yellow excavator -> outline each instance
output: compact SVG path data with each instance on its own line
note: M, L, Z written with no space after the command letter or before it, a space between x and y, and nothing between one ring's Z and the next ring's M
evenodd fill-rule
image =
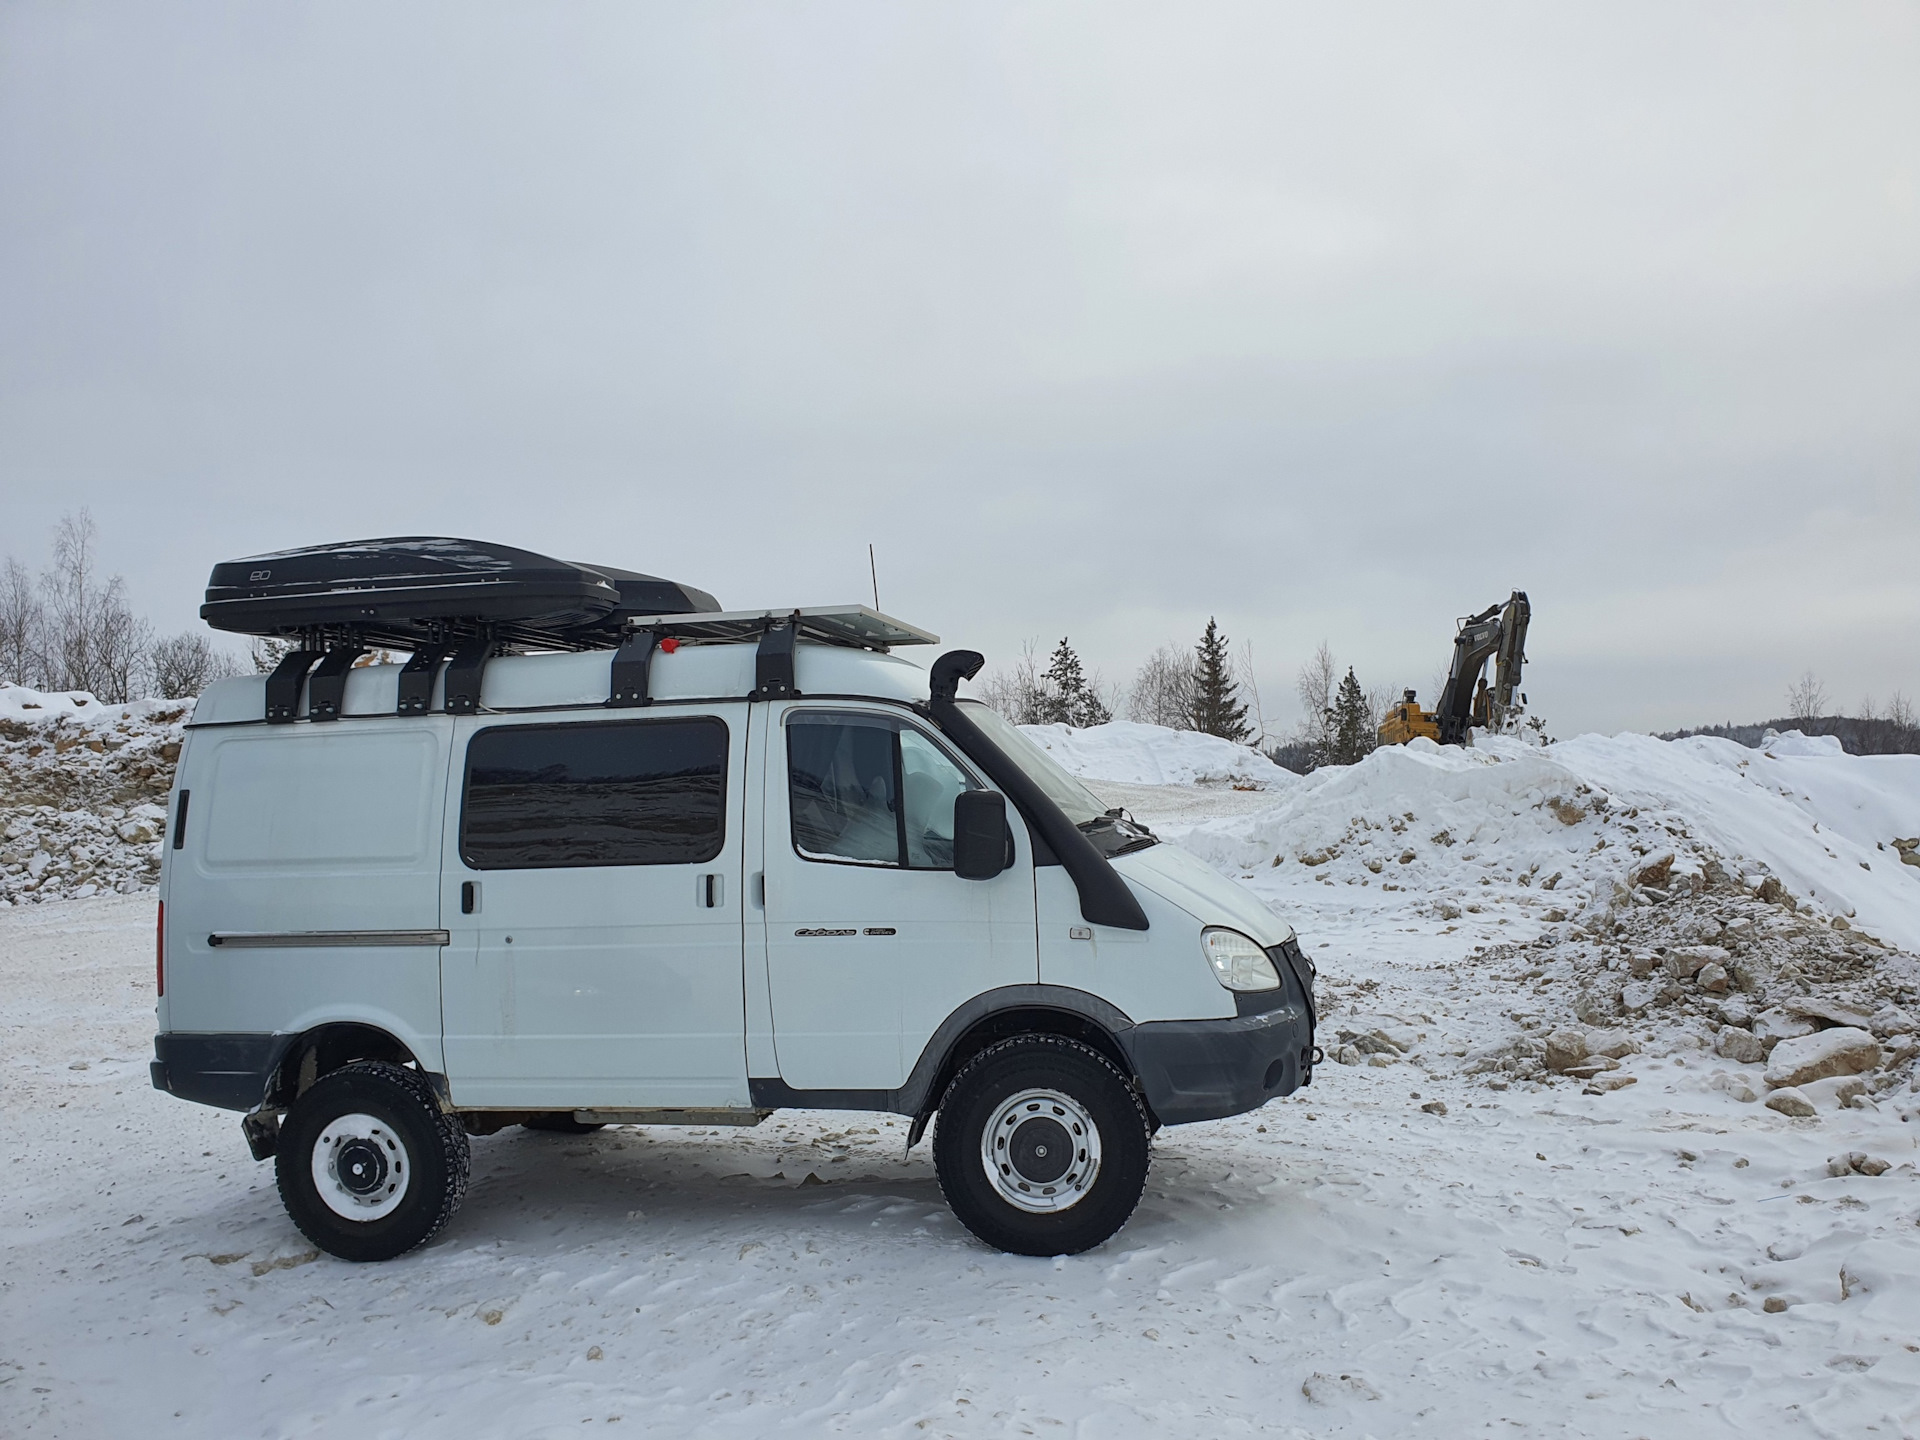
M1380 745L1404 744L1420 735L1446 745L1468 745L1473 727L1496 730L1504 726L1514 707L1525 659L1524 648L1531 610L1526 592L1514 591L1508 601L1457 621L1452 662L1438 705L1432 712L1421 708L1411 688L1387 713L1378 730ZM1490 688L1483 672L1489 657L1495 660L1495 682Z

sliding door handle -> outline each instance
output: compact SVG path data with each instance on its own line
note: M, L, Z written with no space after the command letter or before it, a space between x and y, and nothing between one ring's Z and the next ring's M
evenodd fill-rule
M696 903L701 908L720 908L724 903L724 876L717 873L709 873L699 876L696 895Z

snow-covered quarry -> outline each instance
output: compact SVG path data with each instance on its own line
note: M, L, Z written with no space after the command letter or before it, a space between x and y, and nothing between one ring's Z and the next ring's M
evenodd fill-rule
M191 702L152 700L106 706L86 692L45 693L15 686L0 686L0 906L21 901L137 892L158 882L165 802Z
M1070 1260L1018 1260L973 1242L943 1206L926 1145L903 1156L904 1121L795 1111L747 1132L614 1128L581 1139L515 1129L473 1142L474 1185L455 1223L419 1253L361 1268L317 1255L292 1228L231 1115L182 1104L150 1090L152 898L143 895L179 714L10 695L1 718L0 1077L9 1124L0 1298L0 1434L63 1436L556 1436L594 1430L667 1435L1899 1436L1920 1433L1920 1093L1920 757L1855 757L1791 734L1756 752L1721 741L1589 736L1541 748L1495 738L1466 751L1416 744L1301 778L1226 742L1131 725L1032 733L1104 797L1248 885L1294 925L1321 968L1323 1064L1308 1089L1243 1118L1161 1131L1146 1200L1114 1241Z

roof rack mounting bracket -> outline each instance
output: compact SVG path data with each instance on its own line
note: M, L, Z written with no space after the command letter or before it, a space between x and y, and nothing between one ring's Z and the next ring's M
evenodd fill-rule
M445 647L427 646L414 652L398 676L398 695L395 713L401 715L425 715L430 709L434 680L440 664L447 656Z
M661 634L654 627L639 627L629 631L614 654L610 671L610 691L607 705L612 708L646 707L652 704L649 686L651 661Z
M308 671L325 652L297 647L285 654L268 677L266 684L265 720L270 724L292 724L296 718Z
M454 653L445 673L444 689L446 714L455 715L468 715L477 713L480 707L481 693L485 666L497 646L491 636L464 640Z
M798 693L795 676L795 653L799 616L796 611L793 616L776 619L762 634L757 650L755 671L756 685L749 698L753 700L793 699Z
M367 651L362 647L350 644L328 649L308 678L308 718L315 722L337 721L341 717L347 675L356 660Z

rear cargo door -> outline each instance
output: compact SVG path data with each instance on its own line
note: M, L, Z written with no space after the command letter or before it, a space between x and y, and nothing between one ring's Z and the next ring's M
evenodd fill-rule
M532 1109L743 1106L748 1102L743 1023L741 843L747 707L743 703L689 711L650 709L631 718L484 717L459 723L442 908L452 935L442 979L447 1066L454 1102L462 1106Z

